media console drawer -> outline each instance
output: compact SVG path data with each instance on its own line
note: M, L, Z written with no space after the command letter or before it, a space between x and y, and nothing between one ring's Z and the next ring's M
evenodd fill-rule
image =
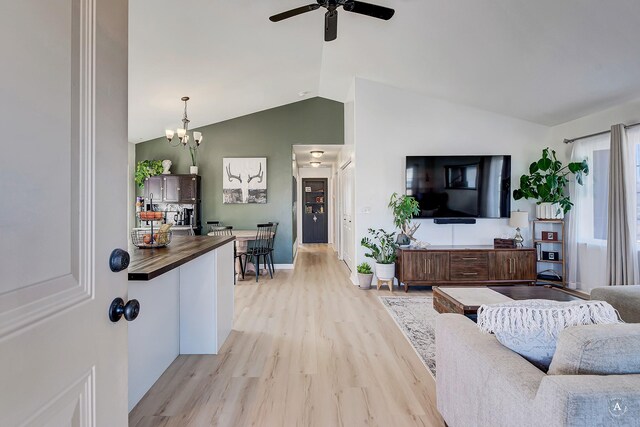
M488 259L488 254L481 252L469 252L457 251L450 254L450 280L465 281L488 280L489 276Z

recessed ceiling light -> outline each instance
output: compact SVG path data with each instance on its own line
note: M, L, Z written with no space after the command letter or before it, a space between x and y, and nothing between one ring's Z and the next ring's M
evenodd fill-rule
M320 166L321 164L321 162L317 161L314 161L310 162L311 166L316 168Z
M302 91L298 93L299 97L304 97L308 95L309 95L310 92L308 91Z
M324 153L324 151L315 150L310 152L310 154L315 158L321 158Z

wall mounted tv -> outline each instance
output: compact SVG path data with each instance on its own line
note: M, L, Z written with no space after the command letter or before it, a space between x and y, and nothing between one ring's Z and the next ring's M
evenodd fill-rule
M420 218L508 218L510 214L511 188L511 155L466 155L462 156L406 156L406 194L414 197L420 204Z

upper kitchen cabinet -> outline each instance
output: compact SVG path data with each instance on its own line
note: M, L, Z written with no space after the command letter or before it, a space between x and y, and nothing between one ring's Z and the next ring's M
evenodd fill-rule
M150 195L153 195L154 202L167 203L177 203L192 204L200 202L200 187L201 177L196 175L160 175L150 177L145 180L145 192L144 190L145 199L149 200Z

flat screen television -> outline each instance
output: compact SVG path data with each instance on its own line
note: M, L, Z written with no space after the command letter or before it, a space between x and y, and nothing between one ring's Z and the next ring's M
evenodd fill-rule
M406 194L414 197L420 205L420 218L508 218L510 214L511 188L511 155L466 155L462 156L406 156Z

